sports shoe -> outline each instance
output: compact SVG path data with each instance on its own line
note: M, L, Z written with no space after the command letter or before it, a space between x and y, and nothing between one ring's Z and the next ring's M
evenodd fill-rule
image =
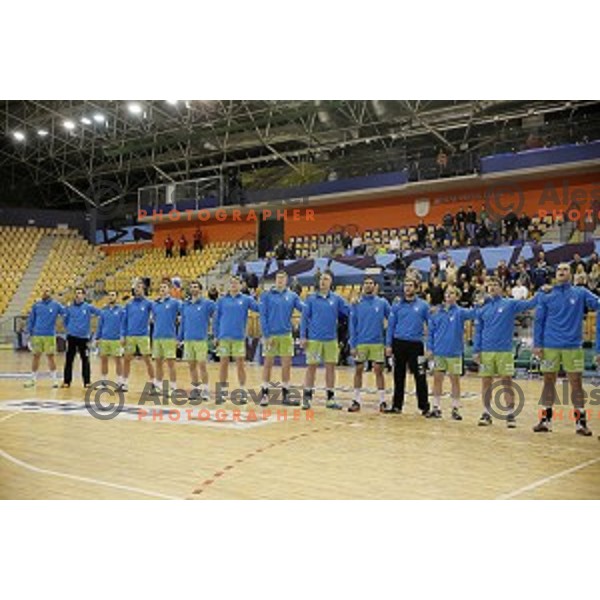
M32 379L26 381L23 385L24 388L31 388L36 386L36 381Z
M515 415L511 413L507 416L506 421L507 428L516 428L517 425Z
M309 410L311 407L311 403L309 399L307 398L303 398L302 403L302 410Z
M294 406L296 407L301 405L301 401L298 399L288 399L288 405L290 406Z
M124 392L128 392L128 384L124 383L120 383L118 386L119 391Z
M355 400L353 400L351 406L348 408L348 412L359 412L361 408L361 407L360 403Z
M192 388L188 395L188 399L191 400L198 400L200 397L200 392L198 389L194 388Z
M269 399L267 395L263 395L259 404L262 407L267 407L269 404Z
M338 403L334 400L329 400L327 401L326 402L326 408L334 410L340 410L344 407L339 403Z
M533 427L533 431L536 432L551 432L552 430L552 422L545 419L541 419L538 424L537 424Z
M393 405L390 409L387 408L382 411L387 414L402 414L402 409L398 407L394 406Z
M161 394L161 389L157 386L153 384L150 390L149 395L153 396L157 396Z
M387 409L387 404L384 400L384 402L380 402L379 407L379 412L381 413L385 413Z
M454 420L458 421L462 421L463 419L462 415L459 413L459 409L455 407L453 408L452 409L451 418Z
M576 424L576 434L581 435L587 437L592 436L592 431L587 427L587 423L585 422L581 422Z
M433 408L433 409L424 413L425 418L430 419L441 419L442 417L442 413L440 409L438 408Z
M492 419L490 415L486 412L483 412L478 422L479 427L480 426L487 426L492 425Z

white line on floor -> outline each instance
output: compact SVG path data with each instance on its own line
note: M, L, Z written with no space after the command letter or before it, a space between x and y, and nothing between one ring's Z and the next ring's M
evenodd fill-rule
M509 493L501 495L496 498L497 500L513 498L525 492L535 489L555 480L584 468L600 461L600 457L597 457L565 470L545 478L539 480Z
M4 417L0 418L0 422L6 421L7 420L20 414L21 413L14 412Z
M154 497L173 500L179 500L179 498L148 490L107 482L92 478L84 477L37 467L14 457L0 448L0 456L19 466L34 472L60 477L97 485L105 486Z

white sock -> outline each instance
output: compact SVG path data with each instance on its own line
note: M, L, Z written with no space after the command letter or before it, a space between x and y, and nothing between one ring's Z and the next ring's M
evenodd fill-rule
M154 381L154 385L159 388L163 387L162 386L162 382L155 378Z
M177 389L177 386L176 381L170 381L170 387L171 391L173 391Z
M122 382L124 385L128 385L128 377L122 377Z
M50 372L51 377L54 383L55 382L58 380L58 374L56 370Z
M361 398L360 399L361 393L360 388L355 388L354 391L354 401L360 404Z
M269 382L264 382L260 385L262 385L262 389L264 389L268 391L270 386L269 387Z
M209 391L209 389L208 384L203 383L198 387L200 387L201 393L204 395L208 395Z
M433 407L436 409L440 409L440 406L441 400L439 395L434 395L433 403Z
M456 397L453 397L452 400L452 408L459 409L460 407L460 398Z
M379 390L379 400L380 404L385 402L385 390Z
M37 379L37 372L32 372L31 375L31 379L32 381L36 381Z
M121 376L117 376L117 384L120 385L123 383L123 377Z

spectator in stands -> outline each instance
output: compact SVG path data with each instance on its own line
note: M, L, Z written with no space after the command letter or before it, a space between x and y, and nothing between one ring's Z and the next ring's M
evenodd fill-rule
M497 275L499 279L502 286L503 287L508 283L510 279L510 275L508 267L505 260L500 260L497 267Z
M456 228L456 232L458 240L460 245L464 245L466 237L466 214L464 210L464 207L460 207L455 217Z
M473 278L473 271L466 261L458 269L457 274L459 281L465 279L469 281Z
M531 272L531 276L533 288L536 290L542 286L550 282L550 279L552 275L552 271L546 262L544 252L540 252L536 263Z
M345 229L342 233L341 240L341 244L345 251L346 250L350 249L352 246L352 238L346 230Z
M187 254L188 241L185 235L185 234L182 233L179 239L179 253L180 257L184 257L188 255Z
M587 262L586 266L588 273L592 273L591 272L596 264L597 265L599 261L598 258L598 254L595 252L593 252Z
M436 247L442 248L444 244L444 240L446 239L446 231L445 227L440 223L435 229L434 234L434 238L436 243Z
M318 266L314 274L314 286L315 290L319 290L320 279L322 274L320 269Z
M580 266L582 266L585 271L586 266L581 257L579 253L574 253L573 258L573 260L570 265L573 276L574 275L578 272Z
M404 260L401 252L398 252L395 259L391 265L395 272L396 278L396 284L398 284L404 277L406 270L406 264Z
M517 280L519 281L512 287L511 294L512 298L519 300L526 300L529 295L529 291L528 287L524 285L524 284L521 280Z
M258 277L255 272L250 272L247 276L245 283L246 283L248 288L252 291L256 291L259 285L259 281Z
M449 212L444 215L443 220L443 225L446 231L446 239L452 239L454 231L454 217L452 213Z
M490 232L484 220L482 222L476 225L475 236L475 241L477 245L484 248L487 244L490 236Z
M504 218L505 241L511 243L515 241L518 236L517 232L518 218L516 214L511 210Z
M467 236L470 242L473 242L475 239L477 219L477 215L472 206L470 205L467 210L465 216L465 225L467 233Z
M458 270L454 261L452 258L449 258L447 262L445 271L446 273L446 284L454 286L457 280L457 274Z
M288 249L287 256L289 260L295 260L297 257L297 253L295 241L293 241L288 247Z
M280 240L277 244L274 250L275 257L278 261L282 261L286 259L287 257L287 248L283 240Z
M440 271L440 267L439 263L432 263L429 272L429 281L432 281L434 277L436 277L441 278Z
M460 286L461 294L458 303L460 307L466 308L470 308L473 304L473 297L475 289L473 285L468 280L464 280Z
M165 251L165 255L168 259L173 257L173 252L174 242L170 235L167 235L164 242Z
M481 223L487 223L487 222L489 218L489 214L486 208L486 205L482 203L480 212L479 219Z
M520 235L521 240L525 241L529 239L529 227L531 224L531 218L524 213L523 212L518 221L518 227Z
M444 288L440 281L438 277L434 277L429 284L426 289L426 295L429 303L433 306L441 305L444 300Z
M364 250L363 241L361 236L359 232L357 232L354 237L352 241L352 245L353 253L356 255L364 254Z
M401 246L401 242L399 237L397 233L390 239L388 248L390 253L392 253L396 254L400 252Z
M588 276L583 261L577 267L574 276L575 285L587 286L588 282Z
M215 302L218 300L219 296L219 292L215 284L213 283L208 290L207 293L208 298L212 301Z
M197 227L194 232L193 237L193 248L195 252L201 251L202 249L202 237L201 232L199 227Z
M472 269L473 273L473 277L478 281L476 282L482 284L485 274L485 269L481 260L482 259L476 259L473 264L473 268Z
M500 219L493 219L487 218L486 222L489 233L489 240L493 246L497 246L501 244L502 240L501 231L501 223Z
M423 220L421 219L416 229L418 245L422 250L426 247L426 243L428 231L428 229Z
M588 287L594 294L600 295L600 264L597 262L593 264L593 265L588 275Z
M299 281L297 277L293 277L291 282L290 289L294 292L299 296L302 294L302 286Z

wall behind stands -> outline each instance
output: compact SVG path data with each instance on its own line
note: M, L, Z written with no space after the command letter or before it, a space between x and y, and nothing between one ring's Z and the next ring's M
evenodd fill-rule
M26 226L45 227L55 227L60 224L67 225L69 228L78 230L82 236L86 237L90 241L96 241L90 239L92 229L92 225L86 212L79 210L68 211L62 210L50 210L31 208L8 208L0 207L0 225Z
M520 215L523 211L530 216L537 216L541 210L547 210L550 215L553 210L567 210L574 201L585 209L591 208L594 202L600 209L600 172L556 179L550 178L513 184L510 193L500 194L495 188L478 186L467 189L425 193L417 195L401 195L380 199L364 200L326 205L310 204L315 213L313 221L285 221L285 237L298 236L335 231L347 227L351 232L416 225L422 217L426 224L439 224L446 213L456 213L460 207L472 206L479 214L484 203L502 215L508 213L507 207L514 206ZM486 192L490 198L486 203Z

